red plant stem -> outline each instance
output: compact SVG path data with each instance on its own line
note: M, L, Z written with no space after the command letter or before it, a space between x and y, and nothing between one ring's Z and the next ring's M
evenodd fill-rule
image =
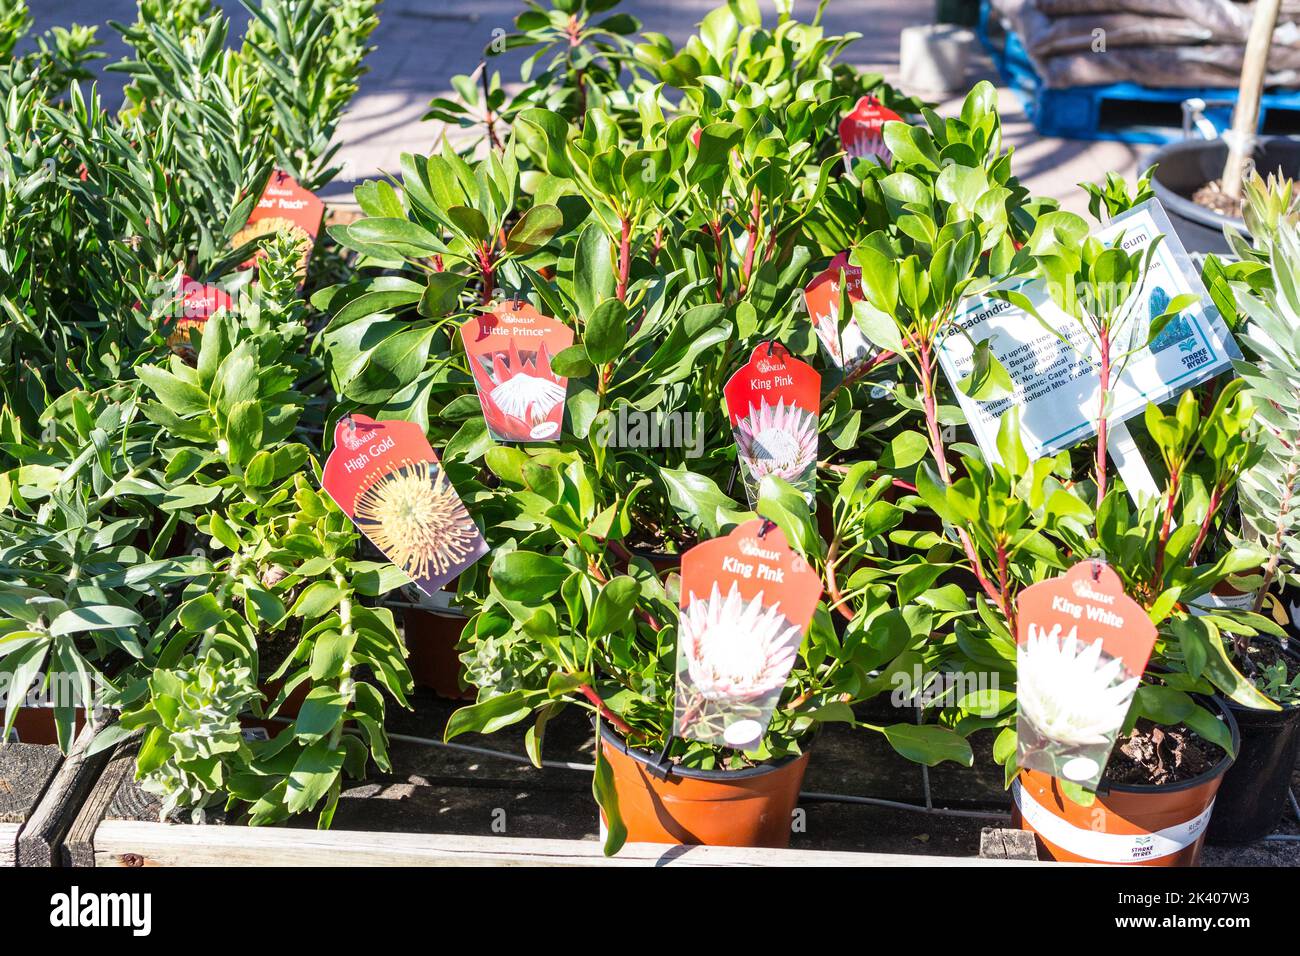
M504 145L498 137L495 127L496 114L491 110L489 103L490 91L488 73L485 60L481 64L481 77L484 96L484 105L489 136L492 147L499 151L504 152Z
M630 236L631 224L629 219L623 217L620 222L621 230L619 251L618 280L616 295L617 299L621 302L625 301L630 267Z
M761 226L761 216L760 195L757 189L754 190L750 221L747 227L748 238L743 262L741 283L738 298L743 297L748 287L752 272L759 230Z
M1016 635L1017 626L1015 606L1010 593L1010 584L1008 568L1008 555L1005 542L999 540L997 548L998 572L998 588L1001 598L1001 607L1013 636Z
M483 277L481 297L481 303L485 305L490 303L495 291L494 264L490 245L485 242L480 244L478 252L479 264Z
M1224 489L1223 485L1216 485L1211 494L1207 514L1201 525L1198 535L1188 556L1188 564L1194 565L1216 515L1219 507Z
M609 708L590 685L583 683L577 688L597 709L601 716L617 728L626 737L633 736L637 732Z
M1157 594L1163 589L1164 566L1168 542L1172 529L1172 516L1181 482L1181 470L1177 469L1170 475L1167 490L1165 507L1155 557L1153 579Z
M662 248L663 242L663 227L655 229L650 255L650 262L653 267L657 262L657 257Z
M819 411L823 411L832 404L840 391L859 380L881 365L896 357L894 352L881 351L859 365L846 376L829 392L820 404Z
M923 396L923 405L932 454L944 485L952 484L941 432L938 424L934 385L934 369L932 363L931 348L928 342L922 341L917 344L918 360ZM972 573L990 600L1005 611L1002 594L984 574L978 553L973 542L965 528L956 527L957 535L969 562Z
M709 224L708 229L714 240L715 252L715 262L714 267L715 271L716 297L718 302L722 302L724 298L724 272L722 235L719 221L715 220Z
M854 617L853 611L846 607L845 600L839 587L835 573L835 568L838 561L838 555L841 539L837 532L833 537L827 553L825 566L827 587L832 599L834 608L848 621L852 621Z
M1103 326L1100 331L1100 360L1101 366L1099 375L1100 405L1097 434L1098 436L1095 465L1097 490L1096 506L1099 510L1107 490L1107 447L1108 437L1107 402L1111 373L1111 363L1109 329Z

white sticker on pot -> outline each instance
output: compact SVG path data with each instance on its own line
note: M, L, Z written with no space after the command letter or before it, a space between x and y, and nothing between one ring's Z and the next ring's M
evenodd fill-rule
M1001 299L981 297L959 311L946 330L939 351L941 366L954 386L972 372L975 347L985 340L1012 380L1013 394L997 400L977 401L954 389L983 454L990 460L1000 461L996 441L1001 417L1014 406L1019 408L1023 442L1032 460L1066 449L1096 434L1100 387L1098 352L1078 322L1054 304L1042 279L1013 282L1004 287L1024 293L1050 328L1045 328L1034 316ZM1157 200L1151 199L1093 233L1104 244L1123 233L1123 245L1130 252L1147 247L1157 235L1164 235L1137 296L1137 310L1122 326L1116 354L1147 341L1151 320L1163 314L1171 300L1190 292L1201 301L1172 319L1149 345L1132 354L1112 388L1110 423L1122 422L1142 412L1148 403L1160 403L1227 370L1242 356Z

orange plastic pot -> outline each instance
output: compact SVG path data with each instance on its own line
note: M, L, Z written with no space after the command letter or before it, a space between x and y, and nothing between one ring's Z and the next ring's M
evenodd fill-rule
M630 747L602 723L601 753L612 769L620 813L628 830L627 841L647 843L784 848L789 844L792 820L808 761L808 753L740 771L708 771L673 767L666 779L660 779L649 769L656 764L656 756Z
M454 700L472 700L476 696L473 688L466 689L461 682L461 665L457 645L467 620L466 616L451 609L436 611L419 608L407 608L404 613L404 631L408 657L408 665L415 683L432 690L441 697Z
M1173 867L1197 865L1217 792L1233 758L1227 754L1214 767L1199 776L1177 784L1162 786L1111 785L1100 790L1092 806L1081 806L1065 794L1058 779L1040 771L1022 769L1013 785L1013 824L1036 835L1041 856L1064 862ZM1236 720L1217 697L1212 702L1230 728L1235 753L1240 741Z
M13 736L11 740L27 744L50 745L58 743L56 724L53 707L21 706L18 710L12 730ZM82 730L85 724L85 711L81 708L75 708L74 736ZM0 729L3 725L3 711L0 709Z

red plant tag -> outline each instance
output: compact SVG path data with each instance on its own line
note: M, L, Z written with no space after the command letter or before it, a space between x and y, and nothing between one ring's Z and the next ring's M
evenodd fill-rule
M1020 766L1037 769L1092 789L1098 785L1156 640L1156 629L1141 606L1126 595L1119 577L1104 561L1083 561L1059 577L1029 587L1020 594L1017 604L1017 759Z
M431 595L488 552L487 545L417 423L402 421L377 421L359 414L339 420L334 431L334 447L323 469L322 487L365 536L395 565L405 571L415 584Z
M861 274L861 269L848 263L847 254L841 253L835 256L826 270L815 278L804 290L805 306L822 347L835 366L842 369L851 369L873 355L875 350L867 340L851 316L840 316L841 284L843 280L848 303L863 300ZM841 333L841 318L847 318L847 323Z
M887 167L892 160L892 155L885 144L882 131L883 125L889 121L901 121L901 116L883 105L876 97L869 94L860 98L852 111L841 120L838 129L842 147L847 154L846 165L851 169L854 160L866 159Z
M172 350L182 355L192 353L191 332L202 327L210 317L220 311L233 309L233 300L226 292L216 286L205 284L183 274L179 280L175 312L176 324L167 341Z
M287 229L299 233L302 250L301 271L305 272L324 220L325 206L322 200L298 184L291 176L280 170L275 170L271 175L257 204L250 213L247 223L232 239L232 247L237 248L257 237ZM241 268L250 268L265 251L260 249L254 256L242 263Z
M494 310L469 319L461 327L461 334L487 425L493 438L502 442L533 442L551 440L559 436L563 421L568 379L553 372L550 361L557 353L573 344L574 331L561 322L543 315L527 303L504 303L496 306Z
M779 527L760 519L744 523L727 535L701 543L686 553L682 560L674 722L674 736L741 749L754 748L762 739L822 592L820 577L801 556L792 551Z
M737 447L737 455L751 505L756 505L761 478L770 474L786 479L811 500L815 490L821 376L813 367L790 355L784 345L764 342L755 348L748 362L729 379L723 391Z

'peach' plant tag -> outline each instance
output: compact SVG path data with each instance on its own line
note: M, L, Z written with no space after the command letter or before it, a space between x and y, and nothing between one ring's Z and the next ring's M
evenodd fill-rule
M487 545L418 424L405 421L379 421L357 414L339 420L334 431L334 447L323 469L322 487L373 544L430 596L488 552Z
M271 175L256 206L252 210L245 226L231 238L231 246L236 249L255 238L287 229L297 234L302 252L300 271L304 276L324 221L325 209L324 202L311 192L303 188L289 174L276 169ZM263 253L259 250L258 254L243 263L240 268L250 268Z
M683 555L673 733L677 737L741 749L752 749L762 740L822 591L820 576L789 547L783 531L770 522L760 519L741 524L729 534L701 543Z
M574 331L563 323L542 314L526 302L500 303L493 310L468 319L461 327L461 334L489 432L498 442L534 442L558 439L563 423L568 380L552 371L551 358L574 343Z
M1125 594L1119 576L1103 561L1081 561L1060 577L1033 585L1022 592L1017 603L1017 759L1020 766L1039 770L1092 789L1098 785L1155 643L1156 629L1142 607Z
M845 162L850 171L855 160L865 159L887 167L892 162L892 155L884 142L882 128L887 121L901 121L900 115L886 107L875 97L869 94L860 98L852 111L841 120L838 129L842 147L847 154Z
M790 482L811 501L815 490L821 376L813 367L793 357L783 345L772 342L759 344L751 354L749 361L730 378L724 388L724 395L737 447L737 456L751 506L757 503L759 485L764 475L775 475Z

